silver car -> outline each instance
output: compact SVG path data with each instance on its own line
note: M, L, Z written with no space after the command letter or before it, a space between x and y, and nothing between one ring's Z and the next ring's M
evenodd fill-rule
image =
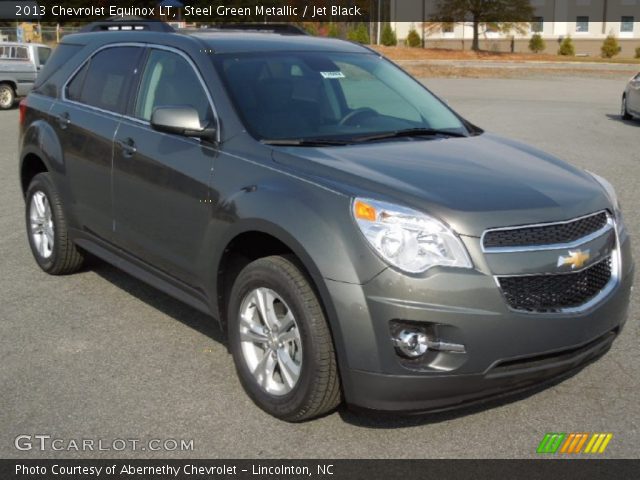
M640 73L638 73L629 81L622 96L621 109L621 114L623 119L628 120L632 119L633 117L640 118Z
M0 110L5 110L13 107L16 97L26 96L32 89L38 72L48 59L51 53L51 48L46 45L31 43L0 42Z

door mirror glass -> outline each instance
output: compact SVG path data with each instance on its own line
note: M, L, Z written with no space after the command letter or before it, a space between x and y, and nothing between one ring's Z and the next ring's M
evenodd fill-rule
M154 109L152 113L150 122L153 129L158 131L185 136L214 140L216 135L215 128L202 124L198 112L195 108L186 106L159 106Z

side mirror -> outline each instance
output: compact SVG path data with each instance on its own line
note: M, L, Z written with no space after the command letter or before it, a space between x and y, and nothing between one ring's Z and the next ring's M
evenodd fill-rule
M155 108L152 113L150 123L152 128L157 131L179 135L204 139L212 141L216 140L216 129L208 125L202 125L197 110L192 107L184 106L161 106Z

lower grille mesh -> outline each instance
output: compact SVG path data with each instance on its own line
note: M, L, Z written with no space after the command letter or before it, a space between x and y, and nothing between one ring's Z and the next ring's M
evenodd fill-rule
M597 295L607 284L611 278L612 267L611 256L580 272L552 275L541 275L506 277L497 277L498 282L509 305L512 309L533 312L551 312L563 309L581 306Z

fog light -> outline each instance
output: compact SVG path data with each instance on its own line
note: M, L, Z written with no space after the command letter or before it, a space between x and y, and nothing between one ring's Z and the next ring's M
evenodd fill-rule
M420 331L413 329L401 329L393 338L393 344L400 353L408 358L417 358L425 354L429 348L429 340L426 334Z

